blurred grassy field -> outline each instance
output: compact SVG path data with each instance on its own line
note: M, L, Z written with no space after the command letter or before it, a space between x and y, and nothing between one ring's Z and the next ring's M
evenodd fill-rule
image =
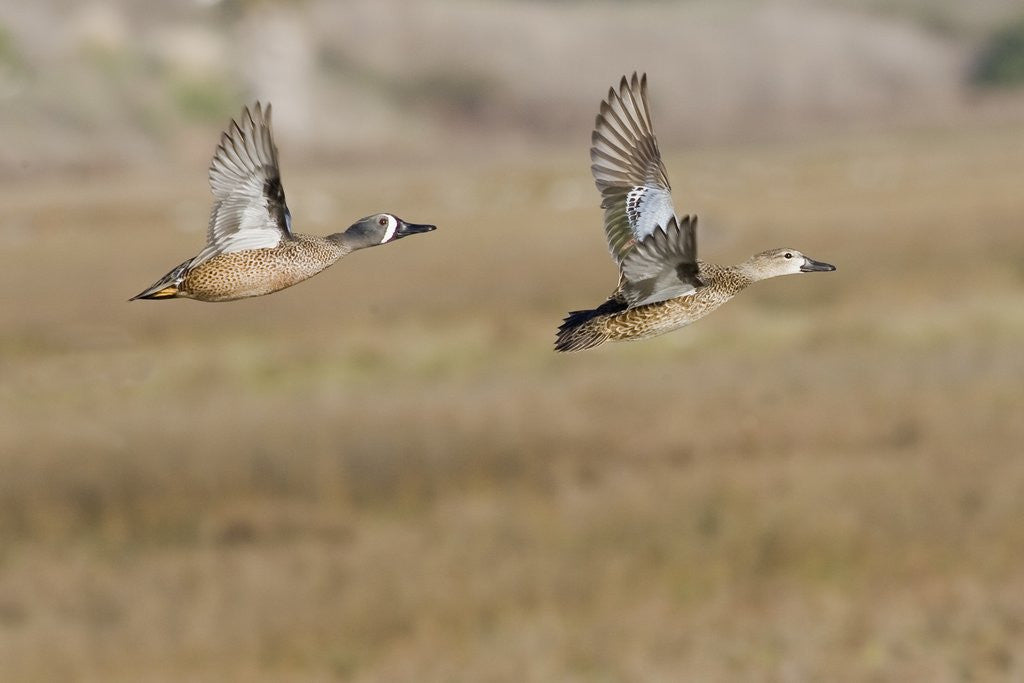
M438 232L353 256L313 280L270 297L230 304L125 302L201 246L208 206L203 159L185 176L76 178L0 188L5 213L0 232L0 673L4 680L707 681L980 681L1024 678L1024 306L1024 127L866 136L837 142L714 148L667 155L678 206L701 215L703 257L730 263L766 247L789 246L838 265L838 272L764 282L698 325L652 341L564 357L549 350L563 312L601 302L615 282L584 155L552 155L535 164L402 160L318 172L283 158L285 185L299 231L328 233L378 209L440 225Z

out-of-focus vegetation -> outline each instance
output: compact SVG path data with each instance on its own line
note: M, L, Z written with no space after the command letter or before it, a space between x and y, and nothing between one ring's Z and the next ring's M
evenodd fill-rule
M1018 86L1024 83L1024 17L1017 22L1001 28L987 42L978 58L973 74L974 81L981 85L992 86Z
M315 172L287 161L283 170L297 229L320 234L383 207L440 225L437 232L355 255L309 282L269 297L231 304L123 301L201 244L207 203L201 158L194 173L3 187L0 330L0 669L7 680L240 680L469 681L658 680L1011 680L1024 674L1024 525L1022 308L1024 124L786 144L664 151L681 209L701 214L703 256L728 263L768 246L790 246L838 264L839 271L763 282L706 320L662 338L568 357L551 352L554 330L564 311L599 303L614 284L584 150L550 151L526 161L422 162L408 156Z
M1024 420L1024 242L1024 107L1012 90L992 94L968 81L972 60L988 36L1017 15L1016 2L939 0L557 3L455 0L172 3L165 2L0 4L0 262L0 681L183 681L998 681L1024 678ZM586 148L597 103L617 77L636 68L650 72L652 111L680 211L700 214L702 257L732 263L769 246L795 247L840 269L760 283L709 318L670 336L568 356L551 352L555 327L566 311L600 303L614 285ZM326 234L380 209L440 226L436 232L353 255L310 281L268 297L228 304L124 301L202 246L210 201L205 170L226 118L253 97L273 101L283 177L297 231Z

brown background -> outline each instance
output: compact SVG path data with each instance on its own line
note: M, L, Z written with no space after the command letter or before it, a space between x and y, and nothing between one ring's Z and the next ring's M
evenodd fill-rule
M971 85L970 69L989 34L1014 19L1015 2L596 3L445 0L394 2L76 3L52 1L0 7L0 670L3 680L708 681L974 681L1024 677L1024 352L1024 99ZM731 263L768 247L789 246L838 265L837 273L764 282L698 325L655 340L566 357L549 350L564 311L598 304L614 285L586 156L591 122L606 88L634 67L650 72L652 107L679 210L700 214L703 257ZM437 232L353 256L308 283L262 299L226 304L125 301L202 246L209 202L205 171L219 132L241 105L256 98L273 101L283 177L297 231L326 234L380 209L440 226Z

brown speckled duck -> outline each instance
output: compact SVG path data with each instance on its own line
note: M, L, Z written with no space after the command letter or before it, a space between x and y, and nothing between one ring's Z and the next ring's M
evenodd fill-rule
M321 237L293 233L278 166L278 153L272 137L270 104L264 110L258 101L252 109L244 108L238 122L233 120L222 136L209 170L210 186L215 199L209 222L206 247L196 256L184 262L132 299L190 298L210 302L228 301L272 293L312 277L354 250L390 243L408 235L432 231L436 226L408 223L391 214L381 213L361 219L342 232Z
M629 81L623 76L617 92L613 87L601 105L592 137L591 170L603 198L604 228L612 257L620 269L619 283L615 292L596 309L570 312L557 332L556 351L577 351L592 348L609 341L642 340L677 329L706 316L754 282L777 276L817 271L835 271L834 265L813 260L794 249L782 248L764 251L735 266L719 266L696 259L696 217L677 217L671 200L670 187L653 130L647 98L646 73L639 78L635 72Z

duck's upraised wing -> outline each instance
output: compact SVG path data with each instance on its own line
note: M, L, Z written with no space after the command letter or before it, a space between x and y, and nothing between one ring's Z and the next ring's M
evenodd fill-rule
M209 169L210 187L215 198L208 227L207 246L192 262L193 267L219 253L274 247L283 240L292 238L290 213L287 207L278 165L278 152L273 140L271 124L271 105L264 109L258 101L252 108L244 108L238 120L232 120L228 129L223 133Z
M622 78L617 92L613 87L601 105L592 136L591 169L597 186L603 197L604 225L610 253L619 266L633 245L654 232L656 226L666 226L675 215L670 193L670 187L653 130L647 98L646 74L639 77L635 72L629 80Z
M681 219L671 218L664 227L657 226L651 234L639 241L625 256L621 265L620 293L630 307L653 303L689 294L702 284L697 276L698 270L696 255L696 217L685 216Z

